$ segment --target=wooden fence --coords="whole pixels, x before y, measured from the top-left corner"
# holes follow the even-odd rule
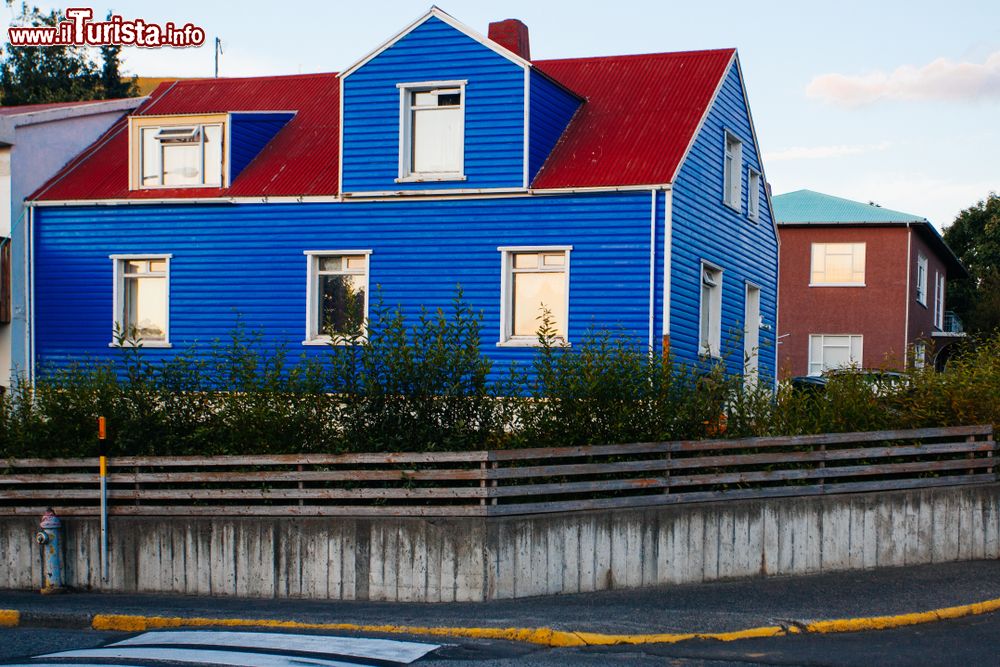
[[[960,427],[788,437],[662,442],[538,449],[382,454],[179,457],[123,457],[109,459],[109,507],[112,515],[387,516],[494,516],[722,500],[859,492],[996,482],[994,454],[996,446],[991,425]],[[49,505],[64,515],[96,515],[99,507],[97,458],[79,459],[25,459],[0,461],[0,515],[39,514]]]

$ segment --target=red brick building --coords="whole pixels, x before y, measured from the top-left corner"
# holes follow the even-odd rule
[[[948,280],[967,278],[967,272],[930,222],[925,218],[805,190],[772,198],[781,243],[779,285],[779,376],[819,375],[832,368],[848,366],[901,369],[911,364],[943,363],[948,345],[962,336],[960,321],[946,310],[945,296]]]

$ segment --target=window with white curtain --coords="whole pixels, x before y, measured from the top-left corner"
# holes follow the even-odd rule
[[[569,258],[571,246],[554,247],[521,247],[501,248],[503,269],[501,290],[502,294],[501,345],[534,345],[538,343],[538,334],[546,312],[549,316],[552,333],[563,342],[568,342],[568,320]]]
[[[223,186],[224,128],[222,123],[169,126],[153,126],[145,125],[139,128],[140,138],[140,186],[144,188],[155,187],[194,187]]]
[[[169,271],[170,255],[111,255],[114,264],[115,288],[113,297],[114,307],[114,321],[112,344],[140,344],[151,347],[168,345],[169,297]]]
[[[699,325],[699,355],[720,358],[721,340],[722,288],[723,273],[722,269],[713,265],[703,262],[701,268],[700,308]]]
[[[866,243],[811,243],[811,263],[810,286],[865,286]]]
[[[399,84],[401,95],[400,163],[399,180],[464,180],[464,141],[465,81],[418,84]]]

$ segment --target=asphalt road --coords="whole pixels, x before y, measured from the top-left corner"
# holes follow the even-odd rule
[[[451,641],[436,652],[414,664],[423,667],[565,666],[596,667],[610,665],[708,667],[736,666],[749,667],[766,665],[842,667],[899,666],[968,667],[1000,665],[1000,614],[996,613],[891,630],[829,635],[802,635],[730,642],[700,641],[669,645],[652,645],[641,647],[596,647],[581,649],[554,649],[500,641]],[[61,650],[95,647],[129,636],[123,633],[41,628],[0,629],[0,660],[5,661]]]
[[[0,630],[0,662],[62,650],[96,647],[131,636],[121,632],[100,632],[89,629],[94,614],[293,620],[306,623],[374,625],[551,628],[574,631],[632,634],[672,632],[724,632],[777,624],[787,627],[815,620],[897,615],[1000,599],[1000,561],[979,561],[794,577],[762,579],[477,603],[417,604],[291,600],[250,600],[172,595],[123,595],[79,592],[60,596],[41,596],[33,592],[0,591],[0,608],[21,611],[21,627]],[[799,634],[725,642],[693,639],[674,644],[572,648],[559,648],[497,640],[414,637],[397,634],[382,637],[444,644],[415,665],[445,667],[507,665],[579,665],[583,667],[611,665],[703,665],[956,666],[1000,665],[1000,611],[996,612],[887,630],[832,634]],[[295,631],[314,634],[349,634],[326,631]]]

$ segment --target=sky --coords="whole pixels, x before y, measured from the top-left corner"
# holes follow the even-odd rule
[[[532,58],[543,59],[737,47],[768,180],[775,195],[806,188],[923,216],[945,228],[959,212],[1000,189],[1000,8],[998,0],[823,2],[625,0],[598,2],[590,0],[438,0],[442,9],[483,35],[490,21],[517,17],[529,26]],[[212,76],[214,36],[221,38],[220,76],[245,76],[340,71],[345,69],[428,10],[431,3],[425,0],[229,2],[128,0],[115,3],[72,2],[70,6],[90,6],[98,17],[112,9],[126,19],[195,24],[207,31],[207,46],[195,49],[125,49],[125,71],[142,76]],[[44,8],[67,8],[63,3],[36,2]],[[4,6],[3,17],[9,21],[14,11]]]

